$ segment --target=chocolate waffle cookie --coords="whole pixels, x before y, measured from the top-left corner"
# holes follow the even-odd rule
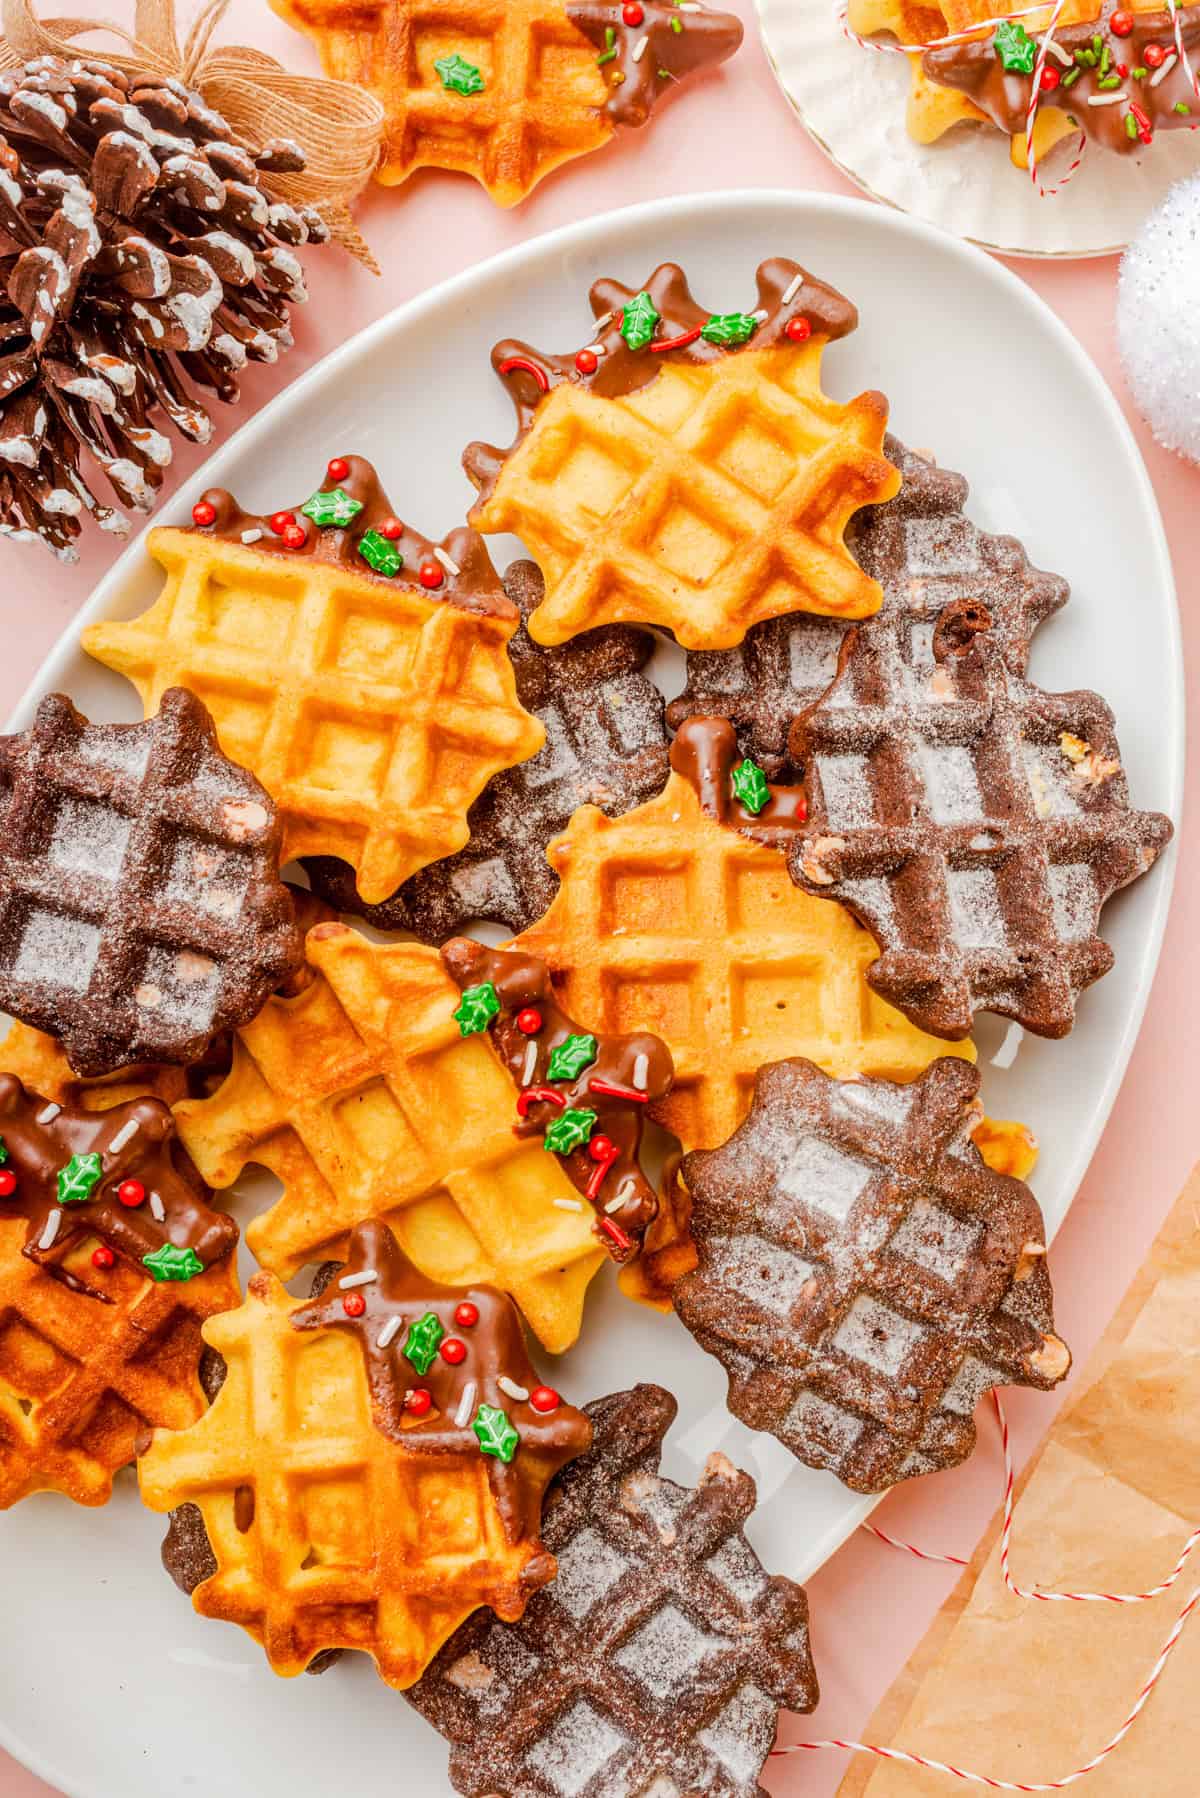
[[[554,1562],[539,1540],[543,1491],[551,1476],[591,1441],[591,1425],[534,1375],[517,1312],[509,1299],[487,1287],[447,1288],[418,1275],[384,1224],[370,1219],[352,1233],[346,1264],[314,1300],[293,1301],[269,1274],[254,1277],[244,1306],[215,1322],[205,1337],[224,1359],[226,1374],[210,1410],[190,1430],[156,1433],[139,1464],[143,1500],[157,1512],[192,1503],[200,1510],[215,1569],[192,1592],[197,1612],[239,1624],[261,1642],[276,1673],[291,1677],[334,1648],[370,1652],[383,1679],[400,1688],[412,1682],[457,1623],[482,1604],[508,1619],[519,1617],[531,1592],[554,1576]]]
[[[789,753],[804,767],[809,813],[788,850],[791,875],[806,892],[839,901],[869,929],[883,952],[866,975],[872,987],[922,1028],[951,1040],[967,1036],[976,1010],[994,1010],[1042,1036],[1062,1037],[1073,1027],[1077,994],[1111,968],[1114,953],[1097,935],[1100,910],[1112,893],[1148,870],[1172,834],[1167,817],[1131,809],[1111,711],[1095,693],[1048,694],[1009,670],[988,606],[963,598],[944,607],[931,633],[915,637],[902,615],[846,637],[838,677],[822,700],[794,720]]]
[[[1034,568],[1018,540],[980,531],[964,513],[969,488],[963,476],[937,466],[888,435],[883,452],[901,471],[903,483],[895,499],[860,510],[847,527],[845,542],[864,572],[880,583],[884,599],[879,615],[859,628],[872,632],[880,625],[909,635],[908,660],[916,661],[945,606],[966,596],[984,601],[993,620],[993,634],[1009,670],[1024,675],[1032,637],[1039,624],[1066,603],[1070,589],[1063,578]],[[838,657],[847,627],[840,621],[799,613],[755,626],[740,646],[722,652],[689,651],[686,688],[668,706],[667,719],[674,730],[691,716],[725,717],[735,724],[742,753],[758,762],[769,780],[792,777],[787,737],[793,719],[820,699],[838,672]]]
[[[0,1509],[37,1490],[56,1489],[80,1504],[103,1505],[111,1494],[113,1474],[133,1459],[138,1436],[149,1425],[186,1426],[205,1409],[198,1376],[202,1320],[239,1302],[233,1254],[239,1232],[231,1219],[209,1207],[206,1189],[178,1148],[169,1110],[151,1097],[117,1105],[100,1115],[62,1106],[26,1090],[14,1076],[0,1075]]]
[[[43,698],[31,730],[0,740],[0,804],[4,809],[6,852],[0,864],[0,1004],[26,1023],[59,1038],[79,1075],[100,1075],[136,1062],[193,1062],[203,1055],[215,1034],[254,1015],[264,999],[301,962],[301,941],[288,891],[279,880],[280,830],[271,801],[254,777],[220,753],[210,715],[195,695],[175,688],[163,693],[158,715],[136,725],[90,724],[62,694]]]
[[[685,1156],[681,1174],[689,1190],[698,1266],[674,1288],[675,1309],[688,1329],[728,1372],[730,1410],[754,1429],[767,1430],[811,1466],[830,1469],[855,1490],[875,1493],[911,1475],[955,1465],[975,1446],[975,1405],[994,1384],[1051,1388],[1067,1374],[1071,1356],[1054,1331],[1043,1216],[1024,1183],[990,1171],[970,1139],[980,1114],[978,1071],[958,1059],[942,1058],[907,1086],[874,1079],[839,1083],[806,1060],[782,1061],[759,1071],[751,1115],[721,1149]]]
[[[358,895],[353,869],[334,858],[314,858],[304,863],[313,887],[339,911],[358,915],[382,930],[409,930],[423,941],[439,945],[477,919],[500,923],[516,933],[538,919],[551,903],[558,884],[544,849],[581,804],[590,803],[617,817],[661,790],[668,770],[662,696],[643,671],[655,646],[651,633],[628,626],[611,626],[584,634],[557,649],[542,649],[530,639],[524,623],[543,598],[544,582],[534,562],[518,561],[504,575],[504,589],[523,619],[509,646],[519,701],[545,729],[545,746],[530,760],[494,775],[467,815],[470,839],[463,849],[424,868],[382,904],[366,905]]]
[[[470,520],[485,532],[514,531],[526,543],[546,577],[546,597],[528,622],[535,641],[557,645],[590,626],[641,621],[672,631],[686,649],[719,649],[737,644],[755,623],[797,610],[857,619],[877,611],[882,594],[848,554],[842,534],[856,509],[895,494],[901,477],[881,453],[887,406],[882,394],[867,392],[843,406],[820,390],[821,359],[827,343],[855,329],[858,314],[849,301],[791,261],[777,257],[759,265],[754,310],[715,314],[695,303],[682,270],[669,262],[656,269],[639,292],[608,278],[593,284],[594,340],[567,357],[545,354],[513,339],[498,343],[491,357],[518,410],[518,437],[508,450],[475,442],[464,453],[464,467],[481,493]]]
[[[677,1411],[670,1393],[642,1384],[586,1407],[595,1431],[594,1447],[557,1477],[548,1493],[542,1534],[558,1563],[557,1579],[533,1597],[519,1625],[500,1622],[481,1611],[462,1625],[406,1696],[451,1741],[451,1783],[470,1798],[649,1798],[658,1794],[704,1793],[706,1798],[765,1798],[757,1779],[775,1738],[778,1710],[812,1711],[819,1695],[809,1647],[807,1602],[803,1590],[782,1576],[767,1577],[742,1531],[757,1498],[753,1480],[714,1454],[697,1488],[681,1487],[658,1472],[663,1439]]]

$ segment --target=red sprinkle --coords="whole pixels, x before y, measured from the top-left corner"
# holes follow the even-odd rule
[[[541,1414],[549,1413],[558,1407],[561,1402],[560,1396],[554,1389],[544,1385],[536,1386],[530,1393],[529,1400],[530,1407]]]
[[[100,1245],[93,1252],[91,1257],[92,1265],[99,1269],[111,1269],[115,1263],[115,1255],[112,1249],[104,1245]]]
[[[789,321],[785,328],[785,334],[790,341],[798,343],[805,341],[812,335],[811,323],[806,317],[796,316]]]
[[[1116,63],[1116,70],[1119,76],[1123,79],[1127,78],[1129,74],[1129,64],[1122,62]]]
[[[10,1197],[17,1188],[17,1177],[14,1171],[4,1167],[0,1172],[0,1197]]]
[[[1061,78],[1059,70],[1048,64],[1043,68],[1040,80],[1040,87],[1042,91],[1049,92],[1058,88]]]
[[[543,370],[527,357],[513,356],[498,365],[498,372],[502,377],[517,370],[525,371],[533,376],[541,393],[549,392],[549,382]]]
[[[419,570],[419,578],[422,586],[428,589],[436,589],[444,583],[445,573],[440,563],[433,561],[426,561],[421,564]]]
[[[146,1195],[146,1190],[142,1182],[132,1178],[121,1182],[117,1189],[117,1199],[124,1205],[131,1208],[137,1207],[144,1202]]]
[[[622,15],[623,22],[626,26],[635,27],[641,26],[644,22],[645,15],[643,6],[635,0],[623,6]]]
[[[1118,10],[1112,14],[1109,20],[1109,27],[1115,36],[1123,38],[1131,35],[1134,29],[1135,21],[1132,12],[1125,10]]]
[[[536,1035],[543,1027],[543,1018],[541,1012],[532,1006],[521,1010],[518,1014],[515,1021],[518,1029],[525,1035]]]
[[[460,1328],[472,1328],[479,1322],[479,1308],[471,1301],[463,1301],[457,1307],[454,1314],[454,1320]]]
[[[202,500],[193,505],[192,516],[194,524],[200,527],[206,527],[212,525],[216,518],[216,508],[212,503],[206,500]]]
[[[279,511],[272,515],[269,521],[270,530],[275,534],[282,536],[290,526],[294,526],[296,522],[294,513],[290,511]]]
[[[456,1366],[465,1361],[468,1352],[466,1344],[456,1337],[448,1337],[441,1343],[439,1352],[441,1356],[449,1365]]]
[[[592,1137],[588,1144],[588,1153],[591,1159],[597,1162],[613,1160],[619,1152],[608,1136],[601,1134]]]
[[[552,1103],[559,1110],[566,1106],[566,1098],[554,1088],[543,1086],[529,1086],[520,1092],[517,1102],[518,1115],[523,1119],[527,1116],[530,1105],[537,1102]]]
[[[592,375],[598,367],[598,358],[595,352],[589,349],[582,349],[576,354],[575,363],[577,371],[584,375]]]
[[[407,1393],[405,1402],[407,1411],[414,1417],[421,1417],[427,1415],[432,1407],[432,1397],[429,1391],[423,1388],[414,1388]]]
[[[632,1240],[611,1217],[603,1216],[598,1219],[598,1228],[611,1239],[619,1251],[626,1252],[634,1246]]]
[[[1162,45],[1152,41],[1146,45],[1142,53],[1142,59],[1146,67],[1157,70],[1166,61],[1167,51]]]
[[[342,481],[349,475],[350,469],[349,462],[343,457],[335,457],[328,462],[327,469],[327,479],[336,484]]]
[[[282,536],[283,542],[287,548],[294,550],[304,547],[307,540],[307,534],[304,527],[295,522],[285,527]]]
[[[366,1312],[366,1299],[360,1291],[351,1291],[344,1295],[342,1301],[344,1311],[347,1316],[354,1318],[361,1317]]]
[[[691,330],[674,338],[650,343],[649,348],[652,353],[660,353],[687,346],[696,341],[702,336],[703,326],[697,326]]]
[[[610,1082],[598,1076],[589,1080],[588,1091],[629,1102],[648,1103],[648,1094]]]

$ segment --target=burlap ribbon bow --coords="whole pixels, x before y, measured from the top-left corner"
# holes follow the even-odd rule
[[[174,0],[136,0],[133,33],[113,20],[64,17],[38,22],[30,0],[2,0],[4,39],[0,44],[0,68],[10,68],[42,54],[66,57],[94,54],[129,74],[158,79],[171,76],[200,91],[245,142],[258,147],[272,137],[291,138],[303,148],[307,167],[297,174],[272,174],[271,183],[283,199],[316,207],[335,238],[376,274],[380,272],[372,253],[350,218],[349,203],[369,182],[378,159],[384,124],[384,109],[374,97],[351,84],[290,74],[264,52],[245,46],[208,47],[214,31],[228,7],[230,0],[206,0],[180,49],[176,29]],[[129,47],[118,53],[87,49],[75,40],[97,32],[113,33]]]

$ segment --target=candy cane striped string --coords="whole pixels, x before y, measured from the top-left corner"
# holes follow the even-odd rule
[[[1166,0],[1173,26],[1173,34],[1178,56],[1195,93],[1200,99],[1200,80],[1190,61],[1183,41],[1181,20],[1177,0]],[[1190,129],[1195,130],[1197,126],[1193,125]]]
[[[1040,41],[1039,50],[1033,73],[1025,125],[1025,140],[1028,172],[1041,198],[1051,197],[1061,191],[1072,179],[1081,165],[1086,148],[1086,131],[1080,130],[1074,156],[1060,180],[1052,186],[1046,188],[1040,177],[1034,142],[1035,129],[1040,101],[1042,77],[1055,32],[1066,0],[1055,0],[1054,10]]]

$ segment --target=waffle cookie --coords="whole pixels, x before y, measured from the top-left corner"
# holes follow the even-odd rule
[[[963,476],[937,466],[890,435],[883,446],[890,461],[901,470],[903,485],[894,500],[858,512],[847,529],[846,542],[863,571],[880,583],[884,599],[880,613],[859,628],[866,632],[895,627],[910,634],[909,658],[916,656],[947,603],[968,596],[984,601],[993,619],[993,633],[1009,670],[1024,675],[1034,630],[1068,600],[1069,586],[1061,577],[1033,568],[1020,542],[980,531],[964,513],[969,488]],[[795,777],[787,751],[791,720],[820,699],[838,672],[838,656],[847,627],[840,621],[796,614],[757,625],[738,648],[721,652],[691,652],[687,658],[687,687],[668,707],[667,716],[673,730],[691,716],[726,717],[735,724],[741,753],[757,761],[769,780]]]
[[[154,529],[147,546],[166,571],[166,585],[156,603],[136,620],[93,624],[82,635],[86,651],[130,678],[148,709],[174,683],[201,695],[212,712],[224,750],[261,778],[283,818],[283,858],[330,853],[355,866],[359,891],[369,904],[386,899],[417,869],[461,848],[467,839],[467,809],[493,774],[538,752],[544,732],[517,699],[506,645],[519,622],[477,534],[462,528],[435,545],[396,519],[369,461],[337,456],[328,465],[325,484],[301,507],[263,517],[244,512],[225,490],[211,489],[193,508],[194,529]]]
[[[624,1263],[635,1253],[658,1210],[656,1190],[639,1163],[647,1105],[665,1099],[673,1080],[673,1063],[664,1042],[647,1032],[611,1037],[585,1031],[559,1005],[544,961],[512,950],[492,950],[469,938],[456,938],[442,948],[442,959],[463,995],[456,1016],[463,1036],[485,1031],[518,1088],[516,1135],[542,1139],[543,1147],[559,1156],[573,1183],[595,1209],[597,1236],[614,1260]]]
[[[692,1196],[692,1228],[700,1264],[674,1288],[675,1309],[688,1329],[728,1372],[730,1410],[752,1428],[770,1431],[803,1462],[834,1471],[853,1490],[877,1493],[905,1477],[959,1464],[975,1446],[974,1409],[986,1390],[999,1383],[1049,1389],[1067,1375],[1071,1356],[1054,1332],[1043,1217],[1026,1185],[990,1171],[970,1140],[978,1115],[979,1072],[958,1059],[942,1058],[908,1086],[873,1079],[839,1083],[803,1059],[762,1068],[749,1118],[721,1149],[685,1157],[681,1174]]]
[[[210,1410],[187,1431],[157,1431],[139,1466],[143,1501],[160,1513],[190,1502],[200,1510],[217,1570],[192,1592],[198,1613],[239,1624],[261,1643],[275,1672],[290,1678],[332,1648],[370,1652],[386,1683],[409,1686],[453,1629],[481,1604],[510,1620],[520,1617],[529,1595],[554,1575],[554,1562],[539,1540],[543,1491],[550,1478],[592,1439],[587,1419],[536,1380],[512,1301],[488,1287],[447,1288],[417,1273],[383,1223],[369,1219],[352,1234],[345,1268],[316,1300],[294,1301],[269,1274],[254,1276],[244,1306],[211,1324],[205,1338],[224,1360],[227,1374]]]
[[[378,1215],[394,1230],[404,1250],[428,1278],[455,1285],[484,1281],[512,1294],[543,1346],[560,1353],[578,1337],[586,1287],[605,1257],[591,1232],[592,1217],[559,1160],[537,1141],[512,1134],[518,1089],[491,1046],[477,1035],[462,1037],[454,1015],[462,996],[434,949],[413,944],[374,945],[348,926],[326,923],[309,932],[305,951],[314,979],[296,998],[272,997],[254,1020],[237,1033],[231,1073],[210,1099],[182,1102],[175,1113],[182,1139],[210,1185],[228,1188],[250,1162],[266,1166],[284,1185],[278,1203],[250,1224],[246,1238],[259,1263],[286,1279],[308,1263],[343,1257],[351,1230],[366,1217]]]
[[[809,815],[788,850],[791,873],[805,891],[841,902],[871,931],[883,952],[866,975],[872,987],[921,1028],[951,1039],[965,1038],[979,1009],[999,1012],[1041,1036],[1062,1037],[1074,1025],[1076,994],[1110,969],[1114,953],[1096,934],[1101,908],[1112,893],[1149,869],[1172,834],[1168,818],[1131,809],[1111,712],[1094,693],[1048,694],[1008,670],[984,603],[963,599],[945,606],[932,633],[918,640],[900,616],[845,640],[838,677],[823,699],[793,722],[790,753],[805,768]]]
[[[314,39],[328,75],[369,88],[386,110],[386,141],[376,179],[393,186],[425,166],[473,175],[499,206],[514,206],[553,168],[604,146],[621,126],[642,126],[659,99],[693,72],[728,59],[741,43],[742,26],[735,16],[672,0],[640,0],[637,6],[576,0],[377,0],[366,6],[350,6],[346,0],[271,0],[275,12]]]
[[[103,1505],[111,1495],[113,1474],[133,1459],[138,1435],[149,1425],[185,1427],[205,1408],[198,1376],[202,1320],[239,1302],[233,1252],[239,1231],[231,1219],[209,1207],[205,1189],[178,1150],[170,1112],[151,1097],[118,1104],[100,1116],[52,1103],[3,1074],[0,1093],[0,1509],[38,1490],[57,1490],[81,1505]]]
[[[684,1488],[659,1473],[663,1439],[676,1413],[675,1399],[657,1386],[641,1385],[586,1407],[596,1433],[593,1447],[557,1477],[547,1496],[543,1538],[558,1560],[558,1578],[533,1597],[520,1624],[499,1623],[482,1610],[462,1625],[406,1696],[451,1742],[450,1776],[455,1789],[469,1798],[652,1798],[686,1792],[712,1798],[766,1798],[758,1779],[774,1740],[779,1708],[808,1713],[817,1705],[818,1689],[809,1646],[807,1601],[803,1590],[784,1577],[766,1575],[742,1531],[757,1499],[754,1481],[714,1453],[696,1489]]]
[[[663,697],[643,671],[655,647],[652,633],[627,626],[612,626],[585,634],[560,647],[546,650],[533,643],[523,622],[509,644],[519,701],[546,730],[545,746],[530,760],[494,775],[468,813],[469,841],[464,849],[419,871],[391,899],[369,907],[359,898],[352,868],[333,858],[315,858],[304,863],[312,886],[339,911],[356,914],[382,930],[406,930],[437,946],[477,919],[503,924],[516,933],[541,916],[552,901],[558,882],[545,857],[545,848],[581,804],[594,803],[615,817],[662,790],[668,770]],[[541,601],[545,587],[535,563],[518,560],[505,572],[504,588],[525,621]]]
[[[6,854],[0,862],[0,1005],[26,1023],[59,1038],[75,1072],[91,1077],[142,1061],[186,1063],[200,1058],[214,1034],[253,1015],[267,993],[301,962],[301,943],[289,894],[277,876],[281,834],[269,797],[252,775],[221,755],[205,705],[188,692],[174,688],[163,693],[157,715],[138,725],[91,725],[62,694],[43,698],[31,729],[0,740],[0,801],[5,817]]]
[[[924,4],[922,0],[849,0],[846,20],[849,30],[860,38],[887,37],[904,46],[920,46],[939,40],[948,32],[943,9],[936,5]],[[916,142],[929,143],[944,135],[954,125],[965,120],[979,121],[984,117],[964,96],[935,85],[924,73],[920,48],[907,55],[911,73],[906,115],[907,132]]]
[[[546,596],[528,623],[537,642],[557,645],[590,626],[642,621],[671,631],[688,650],[730,648],[763,619],[801,610],[850,619],[877,611],[881,590],[853,563],[842,537],[857,508],[893,496],[901,477],[881,453],[887,408],[881,394],[866,392],[845,406],[830,401],[820,388],[821,359],[827,343],[853,330],[858,315],[848,300],[792,262],[778,257],[759,265],[755,310],[714,315],[693,301],[682,269],[663,263],[637,292],[610,278],[593,284],[594,340],[573,355],[550,356],[512,339],[497,344],[492,359],[516,406],[519,434],[508,451],[476,442],[467,448],[463,466],[481,493],[470,518],[483,532],[514,531],[524,540],[546,577]]]

